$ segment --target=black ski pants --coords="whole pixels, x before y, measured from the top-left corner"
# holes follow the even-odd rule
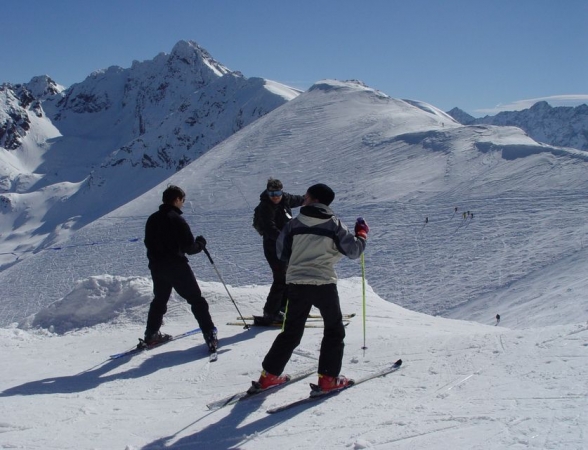
[[[313,305],[319,310],[324,322],[324,332],[320,350],[318,366],[318,373],[323,375],[336,376],[340,375],[344,349],[345,328],[343,324],[339,298],[336,284],[316,285],[288,284],[288,301],[287,310],[282,332],[277,336],[262,364],[263,369],[272,374],[278,375],[282,373],[294,350],[300,343],[304,333],[306,321]]]
[[[214,325],[209,312],[209,307],[206,301],[202,296],[201,291],[191,268],[187,262],[173,262],[175,263],[155,264],[150,264],[150,269],[153,282],[153,286],[154,298],[150,305],[147,322],[146,330],[146,334],[155,332],[159,330],[163,321],[163,317],[167,311],[167,305],[173,289],[191,305],[191,310],[199,325],[202,332],[205,336],[214,328]]]
[[[277,315],[279,311],[285,309],[287,301],[287,290],[286,279],[287,263],[282,261],[277,257],[276,246],[276,241],[269,239],[264,239],[263,243],[264,255],[272,271],[273,281],[263,309],[264,314],[273,315]]]

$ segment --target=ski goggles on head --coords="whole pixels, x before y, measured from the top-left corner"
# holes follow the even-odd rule
[[[282,196],[283,193],[282,190],[269,191],[268,189],[268,195],[271,197],[277,197]]]

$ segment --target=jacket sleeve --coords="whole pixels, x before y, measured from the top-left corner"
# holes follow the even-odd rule
[[[288,194],[284,193],[289,197],[287,197],[288,205],[291,208],[301,207],[305,199],[303,195],[298,195]]]
[[[276,226],[276,217],[275,217],[277,209],[272,207],[266,203],[262,203],[261,214],[261,218],[263,233],[264,237],[268,237],[273,240],[277,239],[280,233],[280,229]]]
[[[351,259],[358,259],[365,250],[366,242],[364,239],[356,237],[339,219],[337,219],[336,236],[336,246],[341,253]]]
[[[290,258],[292,250],[292,235],[291,233],[292,223],[295,219],[286,225],[280,233],[277,239],[276,244],[276,255],[281,261],[288,262]]]
[[[183,218],[178,216],[176,225],[178,233],[178,242],[182,251],[187,254],[191,255],[200,252],[202,249],[200,245],[196,243],[193,235],[187,222]]]

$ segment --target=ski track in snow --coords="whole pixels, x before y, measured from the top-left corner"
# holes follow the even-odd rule
[[[457,214],[453,215],[453,206],[458,202],[446,201],[442,204],[412,204],[366,205],[356,209],[367,219],[371,226],[370,241],[366,254],[366,276],[374,290],[383,298],[414,310],[442,315],[484,295],[509,286],[557,261],[582,250],[586,229],[582,218],[588,216],[588,205],[579,193],[567,193],[567,197],[555,193],[542,198],[519,197],[476,200],[461,206]],[[77,279],[101,273],[149,277],[142,242],[144,217],[113,217],[79,232],[69,248],[58,251],[46,251],[34,261],[21,261],[22,269],[44,265],[51,276],[36,280],[17,280],[5,287],[7,296],[19,290],[18,298],[34,298],[35,302],[3,304],[5,325],[46,305],[53,298],[65,295]],[[233,285],[267,284],[271,281],[260,248],[262,244],[250,228],[249,210],[236,210],[225,215],[187,212],[186,216],[196,233],[206,235],[212,256],[226,283]],[[202,254],[190,257],[192,266],[199,280],[215,281],[218,275]],[[360,272],[357,261],[343,260],[337,270],[341,277],[357,276]],[[353,223],[353,217],[343,209],[341,216],[349,224]],[[474,213],[474,218],[461,219],[461,213],[468,210]],[[121,260],[104,256],[124,252],[126,257]],[[226,229],[244,230],[245,233],[226,234]],[[90,239],[99,244],[92,246],[83,245]],[[220,220],[224,225],[221,231],[214,225]],[[141,238],[136,242],[120,242],[135,237]],[[566,212],[560,212],[562,201],[566,206]],[[423,226],[425,216],[430,221]]]

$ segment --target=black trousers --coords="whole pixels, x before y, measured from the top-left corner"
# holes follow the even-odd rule
[[[157,265],[153,263],[149,265],[153,282],[153,286],[154,298],[150,305],[147,322],[146,333],[152,333],[158,331],[162,325],[163,317],[167,310],[167,304],[173,289],[191,305],[191,310],[198,323],[203,334],[205,335],[213,329],[214,325],[209,312],[209,307],[206,301],[202,296],[201,291],[192,270],[187,262],[180,262],[178,263]]]
[[[287,311],[282,332],[276,338],[272,346],[264,359],[262,366],[267,372],[276,375],[281,375],[295,348],[299,345],[304,333],[306,321],[313,305],[320,310],[324,322],[324,332],[320,350],[318,366],[318,373],[331,376],[338,376],[341,370],[344,348],[345,329],[343,324],[339,298],[336,284],[316,285],[306,285],[288,284],[288,300]]]
[[[288,298],[287,297],[287,291],[286,278],[287,264],[278,259],[276,252],[276,242],[269,239],[264,239],[263,243],[264,255],[272,271],[273,281],[263,309],[264,314],[275,315],[281,310],[285,309]]]

